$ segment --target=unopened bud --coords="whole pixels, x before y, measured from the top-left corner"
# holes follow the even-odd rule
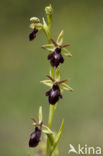
[[[53,9],[51,5],[51,4],[45,8],[45,11],[47,15],[52,15],[53,13]]]

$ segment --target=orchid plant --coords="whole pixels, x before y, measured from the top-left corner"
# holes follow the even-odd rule
[[[63,119],[60,128],[58,132],[54,132],[52,128],[52,124],[55,110],[56,110],[59,100],[62,99],[63,95],[62,95],[64,90],[70,91],[74,90],[66,83],[70,80],[68,79],[61,80],[61,72],[60,67],[63,62],[64,64],[64,56],[70,57],[72,56],[70,52],[65,48],[68,46],[70,46],[70,43],[66,44],[63,44],[64,36],[64,31],[62,30],[57,38],[56,42],[52,37],[51,32],[52,19],[53,13],[53,9],[51,5],[50,5],[46,7],[45,10],[47,17],[47,22],[43,17],[42,20],[43,22],[41,23],[39,18],[35,17],[30,18],[30,23],[31,21],[30,27],[32,30],[32,31],[29,35],[29,40],[32,41],[36,38],[37,34],[40,30],[43,30],[45,35],[46,35],[48,43],[43,45],[42,46],[43,49],[48,51],[48,55],[47,58],[50,62],[50,70],[48,75],[45,76],[49,79],[41,81],[40,83],[45,85],[49,87],[49,90],[44,94],[48,97],[49,109],[48,125],[45,125],[43,119],[42,107],[40,105],[39,112],[39,119],[38,123],[35,119],[36,118],[32,118],[33,121],[34,131],[31,133],[29,141],[29,147],[34,148],[38,146],[39,144],[39,150],[37,154],[37,155],[42,156],[59,156],[59,151],[58,144],[62,134],[64,122],[64,120]],[[47,137],[42,141],[41,136],[42,135]]]

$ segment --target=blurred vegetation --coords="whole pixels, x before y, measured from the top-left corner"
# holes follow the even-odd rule
[[[61,100],[55,113],[54,130],[58,129],[62,118],[66,119],[65,120],[64,133],[61,139],[60,146],[61,151],[59,156],[67,156],[68,149],[70,143],[76,146],[79,144],[83,145],[86,144],[94,146],[101,146],[103,142],[103,85],[102,87],[103,70],[103,0],[96,1],[92,0],[58,0],[53,1],[40,0],[36,1],[32,0],[2,0],[0,4],[0,24],[1,28],[0,35],[0,103],[0,155],[5,156],[26,156],[29,151],[33,156],[36,150],[37,149],[28,149],[28,143],[29,135],[33,130],[31,118],[33,116],[37,116],[38,109],[41,104],[43,106],[44,118],[46,124],[48,117],[48,104],[47,97],[45,97],[45,92],[48,88],[44,86],[40,85],[39,81],[44,79],[49,69],[49,62],[46,60],[48,52],[46,52],[40,48],[43,43],[46,43],[46,39],[43,33],[39,32],[35,41],[31,42],[28,41],[28,35],[31,31],[29,28],[29,18],[32,16],[37,16],[41,18],[45,16],[44,11],[44,7],[50,3],[52,3],[54,8],[54,16],[52,34],[54,40],[63,28],[65,32],[65,43],[69,42],[73,45],[69,48],[73,56],[72,58],[65,58],[65,62],[62,67],[62,78],[70,77],[70,85],[76,90],[72,93],[64,92],[63,100]]]

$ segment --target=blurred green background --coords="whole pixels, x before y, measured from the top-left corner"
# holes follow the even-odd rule
[[[55,114],[55,119],[53,123],[54,130],[58,130],[63,117],[65,120],[64,132],[60,142],[60,156],[67,156],[70,143],[77,147],[78,143],[82,145],[86,144],[94,146],[102,146],[103,142],[103,69],[103,1],[101,0],[96,1],[92,0],[58,0],[52,1],[48,0],[1,0],[0,5],[0,82],[0,156],[26,156],[29,151],[34,156],[36,149],[29,149],[28,146],[29,135],[33,130],[32,121],[29,119],[34,116],[37,118],[38,109],[41,104],[43,106],[43,110],[45,123],[47,123],[48,117],[48,111],[49,107],[47,97],[45,97],[45,93],[48,88],[40,84],[39,81],[45,79],[45,75],[48,74],[49,68],[49,62],[46,60],[48,52],[41,49],[41,45],[47,43],[46,39],[42,31],[38,33],[35,41],[29,42],[28,40],[28,36],[31,31],[29,28],[29,18],[33,16],[39,17],[40,19],[45,16],[44,7],[51,3],[54,8],[54,13],[52,29],[52,35],[55,40],[62,29],[64,29],[65,35],[64,43],[70,42],[73,45],[69,48],[73,56],[72,58],[65,58],[65,63],[61,66],[62,74],[62,79],[69,77],[70,79],[70,85],[76,90],[72,93],[64,92],[63,97],[59,104]]]

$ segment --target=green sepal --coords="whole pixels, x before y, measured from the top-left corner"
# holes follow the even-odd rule
[[[32,29],[36,28],[36,29],[40,30],[44,27],[43,26],[41,23],[37,23],[37,24],[32,23],[31,25],[30,23],[30,28]]]
[[[55,42],[59,45],[62,45],[63,44],[64,36],[64,31],[62,30],[59,35],[57,39],[57,42]]]
[[[43,48],[51,52],[53,52],[55,48],[53,44],[44,44],[46,45],[42,45],[42,49]]]
[[[40,23],[36,24],[35,23],[35,28],[38,28],[36,29],[41,30],[43,27],[44,26]]]
[[[61,74],[60,73],[60,67],[58,67],[57,69],[56,67],[55,75],[55,79],[56,81],[60,81]]]
[[[44,80],[39,82],[47,86],[52,87],[53,84],[51,80]]]
[[[62,52],[65,56],[70,57],[72,57],[72,55],[66,48],[62,48]]]
[[[62,83],[61,86],[62,89],[65,90],[69,91],[73,91],[73,90],[68,84],[64,83]]]

